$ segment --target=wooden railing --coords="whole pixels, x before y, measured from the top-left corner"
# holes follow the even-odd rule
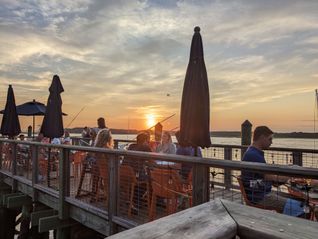
[[[12,151],[12,166],[9,171],[1,167],[0,174],[11,187],[13,192],[21,191],[31,197],[33,201],[39,201],[58,211],[58,214],[55,219],[60,221],[59,225],[71,218],[105,235],[111,235],[117,232],[117,227],[131,228],[139,224],[135,221],[120,216],[118,212],[118,201],[119,189],[118,184],[119,166],[122,159],[126,157],[134,157],[144,161],[152,160],[173,162],[178,163],[189,163],[193,165],[192,192],[193,205],[198,205],[209,201],[209,190],[210,184],[209,179],[208,168],[215,168],[224,169],[226,174],[231,174],[231,170],[248,170],[257,172],[298,177],[318,179],[318,169],[314,168],[295,167],[288,165],[284,165],[253,163],[243,162],[236,160],[232,160],[233,148],[237,148],[241,149],[247,147],[237,146],[212,145],[215,147],[225,148],[224,153],[224,160],[213,158],[186,157],[182,156],[120,150],[106,149],[91,147],[43,144],[35,142],[24,142],[12,140],[0,139],[0,165],[2,165],[3,147],[4,144],[10,144]],[[109,182],[108,203],[106,211],[101,210],[87,202],[80,201],[71,195],[71,191],[70,154],[71,151],[81,151],[106,154],[109,161]],[[39,182],[39,148],[51,148],[58,149],[60,153],[58,173],[57,179],[58,184],[54,189],[45,183]],[[17,173],[18,160],[17,159],[17,145],[28,145],[31,149],[32,158],[29,159],[32,166],[31,177],[19,176]],[[287,149],[279,148],[270,150],[272,151],[276,150],[290,152],[312,153],[317,154],[318,152],[314,150]],[[87,213],[95,220],[94,222],[87,220]],[[100,220],[100,224],[96,223],[96,220]]]

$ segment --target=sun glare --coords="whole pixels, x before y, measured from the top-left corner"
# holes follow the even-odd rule
[[[152,114],[147,114],[146,117],[146,124],[148,128],[149,128],[155,125],[156,124],[156,120],[154,115]]]

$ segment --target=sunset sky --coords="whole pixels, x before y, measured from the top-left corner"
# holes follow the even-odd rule
[[[189,57],[190,46],[194,27],[200,25],[210,89],[211,130],[240,130],[241,124],[246,118],[254,125],[267,125],[277,132],[303,131],[310,132],[317,131],[314,120],[317,116],[314,91],[318,86],[318,1],[312,0],[302,1],[298,0],[220,1],[189,1],[77,0],[38,0],[21,1],[13,0],[0,0],[0,108],[4,108],[8,85],[12,83],[17,105],[35,99],[46,104],[48,96],[48,88],[55,73],[59,75],[65,90],[62,95],[64,112],[68,114],[64,119],[64,126],[72,127],[95,126],[97,118],[101,116],[106,118],[107,125],[112,128],[146,129],[153,122],[159,121],[173,114],[177,114],[164,123],[164,129],[168,130],[179,126],[180,108],[183,84]],[[32,117],[20,117],[23,130],[32,123]],[[85,108],[70,126],[69,123],[83,107]],[[41,119],[37,118],[37,125],[41,124]]]

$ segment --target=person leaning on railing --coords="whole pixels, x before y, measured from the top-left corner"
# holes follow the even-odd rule
[[[248,199],[251,203],[264,206],[264,208],[270,208],[275,210],[278,212],[294,216],[301,216],[304,212],[302,206],[302,202],[288,198],[282,195],[275,191],[272,191],[272,187],[274,184],[278,185],[286,182],[291,178],[284,176],[272,175],[268,174],[256,173],[252,171],[242,170],[242,175],[241,175],[246,194]],[[248,148],[243,157],[242,161],[249,162],[266,163],[263,150],[267,149],[271,146],[273,138],[273,131],[266,126],[259,126],[254,129],[253,135],[253,141],[252,145]]]

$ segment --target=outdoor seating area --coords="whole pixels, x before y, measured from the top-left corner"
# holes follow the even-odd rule
[[[35,152],[31,143],[26,142],[25,145],[29,147],[29,160],[21,161],[18,155],[20,144],[1,143],[2,147],[1,171],[11,173],[12,167],[8,167],[10,161],[13,166],[12,158],[15,147],[17,154],[16,166],[22,170],[17,170],[17,174],[31,180],[34,168],[34,163],[37,162],[37,184],[50,188],[59,192],[61,188],[61,175],[60,162],[64,155],[68,155],[67,174],[69,178],[69,197],[90,205],[95,206],[108,212],[111,198],[110,194],[114,185],[119,196],[116,201],[116,215],[138,224],[158,219],[162,217],[182,211],[195,205],[193,195],[195,188],[193,184],[193,171],[191,170],[188,176],[184,178],[181,173],[181,162],[167,161],[163,155],[153,154],[141,157],[124,150],[118,152],[116,156],[105,153],[105,160],[101,161],[93,160],[94,148],[87,148],[83,150],[72,148],[68,154],[63,153],[62,146],[45,145],[40,144],[36,147],[38,158],[34,161],[32,152]],[[209,200],[220,198],[247,205],[273,211],[274,208],[254,204],[249,201],[240,177],[240,170],[231,170],[214,167],[209,167]],[[307,195],[305,191],[296,191],[286,185],[282,185],[279,190],[284,193],[296,197],[309,207],[308,219],[316,222],[317,202],[313,187]],[[139,164],[144,165],[145,175],[139,175],[131,166],[124,164],[126,158],[135,158],[139,159]],[[118,179],[115,180],[111,178],[113,174],[111,167],[117,168]],[[211,152],[220,151],[217,145]],[[228,157],[228,153],[221,153],[221,157]],[[50,164],[48,164],[48,155],[50,151]],[[195,160],[190,163],[195,167]]]

